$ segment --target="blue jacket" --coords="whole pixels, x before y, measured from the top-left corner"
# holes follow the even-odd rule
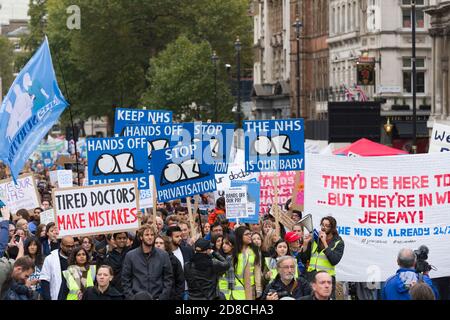
[[[5,220],[4,220],[0,222],[0,258],[3,257],[5,251],[6,251],[9,238],[9,221]]]
[[[413,282],[418,282],[419,278],[418,273],[416,273],[415,269],[400,268],[395,275],[391,277],[386,281],[385,285],[382,290],[382,300],[411,300],[409,292],[410,287]],[[437,289],[433,285],[431,280],[428,275],[423,275],[423,281],[431,287],[435,295],[436,301],[439,297]]]

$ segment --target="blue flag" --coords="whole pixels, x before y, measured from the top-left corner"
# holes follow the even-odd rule
[[[47,38],[18,75],[7,94],[0,108],[0,158],[10,167],[12,176],[15,180],[29,157],[68,105],[59,88],[56,79]]]

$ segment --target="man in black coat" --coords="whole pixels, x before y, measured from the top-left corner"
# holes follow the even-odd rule
[[[307,280],[301,276],[295,280],[295,270],[297,267],[297,262],[295,258],[291,256],[281,256],[277,262],[277,269],[278,273],[274,280],[267,286],[261,298],[264,300],[279,300],[285,298],[293,298],[297,300],[304,296],[311,294],[311,288]]]
[[[186,263],[184,269],[189,291],[189,300],[215,300],[220,298],[218,287],[218,280],[221,275],[227,271],[231,264],[223,257],[219,254],[212,251],[213,245],[209,242],[211,241],[201,238],[196,241],[194,246],[196,251],[190,262]]]
[[[300,300],[332,300],[332,277],[325,271],[318,271],[314,276],[312,282],[312,294],[305,296],[300,298]]]

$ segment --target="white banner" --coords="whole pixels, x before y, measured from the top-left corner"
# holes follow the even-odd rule
[[[78,187],[53,190],[53,200],[55,212],[55,220],[59,230],[59,238],[68,235],[75,236],[90,235],[128,231],[133,231],[139,228],[138,214],[139,208],[139,204],[137,196],[137,186],[135,181],[128,182],[112,183],[105,185],[99,185],[88,187]]]
[[[46,225],[51,222],[55,222],[55,218],[54,209],[50,209],[45,211],[44,211],[40,213],[40,223]]]
[[[450,238],[450,155],[446,153],[377,157],[348,157],[307,154],[305,176],[305,212],[313,215],[314,227],[318,230],[321,217],[330,215],[336,218],[339,232],[345,243],[344,255],[337,267],[337,280],[363,282],[384,281],[399,269],[396,262],[398,253],[401,248],[417,249],[420,245],[426,245],[430,249],[428,262],[437,267],[437,271],[430,271],[431,278],[450,276],[450,256],[447,251]]]
[[[450,126],[447,126],[442,124],[434,123],[433,128],[432,134],[430,138],[429,153],[440,152],[445,152],[450,151]]]
[[[147,189],[139,190],[140,198],[139,204],[141,209],[150,208],[154,207],[153,206],[153,199],[154,179],[152,175],[151,175],[149,179],[150,179],[149,189]]]
[[[34,179],[32,175],[25,175],[17,178],[17,186],[12,179],[8,179],[0,181],[0,199],[10,208],[11,212],[15,214],[17,210],[22,209],[32,210],[33,209],[40,206],[40,196],[39,196],[36,188]]]
[[[57,177],[58,187],[61,188],[73,187],[73,175],[72,170],[58,170],[57,173]]]
[[[225,190],[225,194],[226,216],[228,218],[243,218],[248,217],[247,206],[247,186],[241,186],[237,187],[232,187]]]

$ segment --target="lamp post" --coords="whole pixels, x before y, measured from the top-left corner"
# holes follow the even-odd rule
[[[241,122],[241,95],[240,66],[240,58],[241,44],[240,40],[238,36],[234,44],[237,56],[237,128],[240,128]]]
[[[296,39],[297,46],[296,59],[296,92],[297,102],[296,100],[297,108],[297,118],[301,117],[300,104],[300,28],[303,26],[298,17],[297,17],[295,22],[292,27],[295,27]]]
[[[413,110],[413,127],[412,133],[413,135],[411,152],[414,154],[417,153],[417,127],[416,104],[416,90],[417,82],[416,59],[416,0],[411,0],[411,4],[412,26],[412,57],[411,61],[412,65],[412,88]]]
[[[213,51],[213,53],[211,57],[212,62],[214,65],[214,121],[217,122],[218,122],[218,118],[217,99],[217,62],[219,59],[219,58],[216,53],[216,51]]]

